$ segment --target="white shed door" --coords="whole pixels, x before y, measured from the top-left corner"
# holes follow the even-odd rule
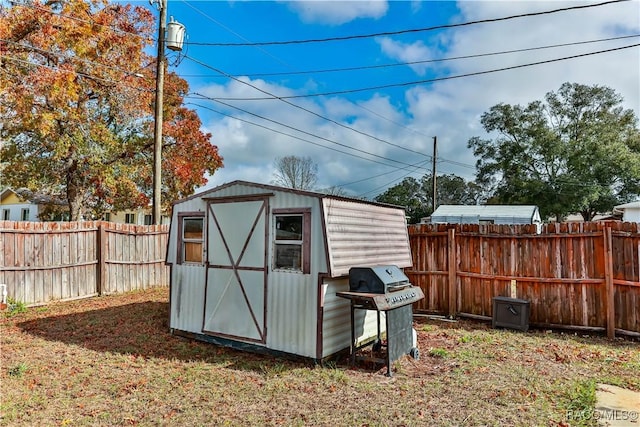
[[[267,272],[267,247],[268,225],[267,221],[268,199],[260,197],[217,201],[212,199],[208,205],[207,232],[207,251],[208,265],[203,328],[203,332],[230,338],[264,344],[266,340],[266,315],[265,311]]]

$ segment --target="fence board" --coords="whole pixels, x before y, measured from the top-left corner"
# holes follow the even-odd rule
[[[636,223],[605,222],[546,224],[539,235],[532,226],[513,226],[442,224],[423,224],[409,227],[409,236],[415,265],[406,272],[413,283],[422,288],[426,298],[415,305],[416,311],[444,314],[452,312],[464,316],[487,318],[492,315],[492,298],[496,296],[513,296],[531,301],[530,323],[535,325],[600,331],[615,328],[615,332],[640,336],[640,234]],[[448,290],[451,285],[455,286],[456,292],[451,302]],[[516,280],[516,295],[511,295],[511,280]],[[610,251],[605,244],[606,234],[610,232]],[[610,298],[607,304],[607,280],[610,280]],[[455,238],[451,249],[447,229]],[[606,265],[608,251],[611,255],[610,266]],[[451,263],[456,265],[455,272],[449,269]]]
[[[8,296],[29,305],[41,304],[56,300],[76,299],[106,293],[120,292],[157,286],[168,286],[169,276],[168,267],[164,265],[164,252],[158,257],[157,247],[165,248],[167,242],[168,226],[132,226],[101,222],[33,223],[28,222],[0,221],[0,283],[6,284]]]

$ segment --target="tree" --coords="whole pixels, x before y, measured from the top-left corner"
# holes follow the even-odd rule
[[[487,132],[497,132],[495,139],[485,140],[476,137],[469,139],[468,146],[478,158],[476,182],[490,189],[494,203],[537,204],[544,219],[552,214],[559,220],[572,212],[580,212],[587,222],[597,213],[608,211],[615,205],[629,200],[640,193],[640,133],[634,112],[621,107],[622,97],[608,87],[564,83],[557,92],[548,92],[544,101],[534,101],[526,106],[501,104],[496,105],[482,115],[481,122]]]
[[[383,193],[374,198],[375,201],[404,207],[405,211],[409,223],[415,223],[419,222],[421,218],[427,215],[429,211],[429,206],[427,194],[424,190],[419,181],[412,177],[405,177],[401,183],[389,188]]]
[[[152,189],[153,110],[155,74],[155,59],[144,52],[153,41],[155,30],[153,17],[147,9],[99,0],[54,0],[44,3],[36,1],[0,9],[0,139],[4,141],[0,151],[0,161],[10,173],[3,172],[3,183],[63,198],[67,201],[72,220],[99,215],[105,211],[148,206]],[[201,133],[198,116],[181,105],[188,90],[186,82],[174,74],[169,74],[165,80],[163,159],[163,197],[167,205],[176,198],[191,194],[197,186],[206,183],[205,172],[212,173],[223,164],[216,147],[209,143],[210,135]]]
[[[437,176],[436,182],[436,201],[437,205],[453,204],[468,205],[475,205],[484,201],[481,188],[474,182],[467,182],[464,178],[451,174]],[[428,198],[429,206],[433,206],[432,175],[425,175],[422,179],[422,189],[427,192]]]
[[[346,197],[349,195],[347,193],[342,187],[338,186],[331,186],[331,187],[315,190],[321,193],[333,196]]]
[[[432,175],[424,175],[419,181],[412,177],[407,177],[399,184],[388,189],[383,193],[373,199],[378,202],[386,203],[405,207],[409,223],[416,223],[433,212],[433,206]],[[476,204],[482,201],[478,186],[472,182],[468,182],[461,177],[451,174],[437,176],[436,183],[436,196],[438,204]]]
[[[275,159],[275,165],[274,180],[272,181],[274,184],[295,189],[306,190],[312,190],[317,181],[317,177],[318,165],[309,157],[299,157],[291,155]]]

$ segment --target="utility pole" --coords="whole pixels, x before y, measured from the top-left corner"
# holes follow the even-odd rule
[[[163,115],[163,100],[164,78],[166,63],[164,51],[166,24],[166,12],[167,0],[157,0],[159,9],[158,42],[157,56],[156,77],[155,110],[154,118],[155,122],[154,133],[153,176],[153,211],[152,216],[153,224],[157,225],[161,224],[162,212],[161,206],[162,174],[162,149]]]
[[[432,170],[432,184],[433,206],[433,210],[434,212],[437,206],[437,202],[436,198],[437,196],[436,173],[436,166],[437,160],[436,162],[437,150],[437,138],[435,135],[433,138],[433,147]]]

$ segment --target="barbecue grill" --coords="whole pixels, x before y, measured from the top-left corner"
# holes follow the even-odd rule
[[[391,364],[407,353],[416,359],[419,357],[419,349],[414,345],[413,316],[412,304],[424,298],[421,288],[413,286],[405,274],[396,265],[384,265],[371,267],[352,267],[349,272],[349,292],[338,292],[337,295],[350,300],[351,310],[351,342],[350,349],[351,363],[355,364],[356,360],[371,360],[375,362],[385,362],[387,366],[387,375],[391,377]],[[359,349],[357,345],[355,318],[355,311],[360,309],[377,311],[377,324],[378,328],[377,339],[373,346],[374,351],[386,348],[385,358],[370,358],[355,355]],[[386,324],[386,346],[381,340],[381,312],[385,312]]]

